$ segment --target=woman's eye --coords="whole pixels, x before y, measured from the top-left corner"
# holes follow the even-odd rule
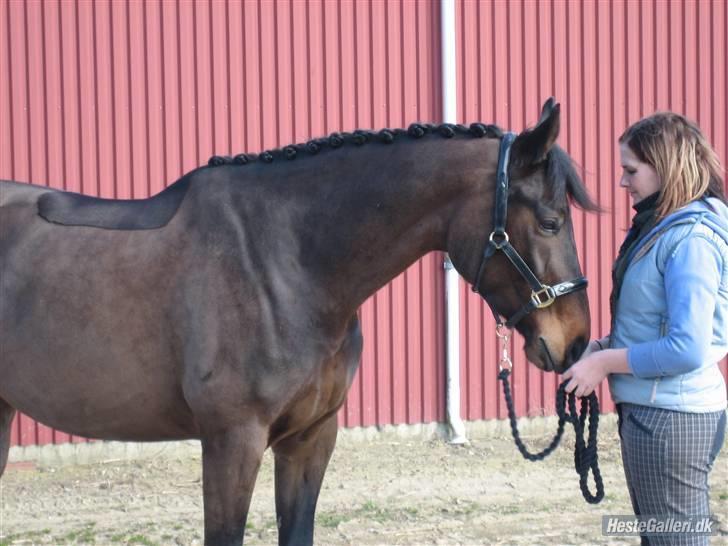
[[[559,228],[560,228],[559,223],[556,219],[546,219],[541,222],[541,228],[546,231],[554,233],[558,232]]]

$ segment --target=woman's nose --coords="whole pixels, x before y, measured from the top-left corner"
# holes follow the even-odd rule
[[[620,179],[619,186],[625,188],[629,186],[629,185],[624,176],[623,175]]]

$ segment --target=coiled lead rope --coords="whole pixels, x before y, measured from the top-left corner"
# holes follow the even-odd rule
[[[599,403],[594,391],[587,397],[581,397],[581,406],[578,415],[576,408],[576,398],[573,392],[567,395],[565,388],[568,381],[562,382],[556,394],[556,411],[558,415],[558,425],[556,434],[549,445],[539,453],[531,453],[521,439],[517,426],[516,417],[509,381],[512,364],[507,351],[507,343],[511,334],[505,334],[499,329],[497,333],[503,345],[503,350],[498,378],[503,384],[503,390],[507,406],[512,435],[519,451],[527,460],[534,461],[544,460],[559,444],[567,421],[573,425],[575,433],[574,467],[579,476],[579,484],[584,499],[591,504],[598,504],[604,498],[604,487],[598,464],[597,437],[599,414]],[[591,469],[596,488],[595,495],[589,490],[588,476]],[[589,419],[588,430],[588,441],[584,441],[584,426],[588,415]],[[568,399],[568,414],[566,409]]]

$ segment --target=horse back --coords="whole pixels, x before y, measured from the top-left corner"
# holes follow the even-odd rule
[[[5,262],[9,248],[13,244],[26,232],[30,224],[37,218],[37,204],[40,197],[45,194],[57,191],[50,188],[0,179],[0,261],[0,265]]]
[[[0,180],[0,210],[10,207],[16,206],[36,206],[38,198],[45,193],[58,192],[51,188],[24,183],[7,180]]]

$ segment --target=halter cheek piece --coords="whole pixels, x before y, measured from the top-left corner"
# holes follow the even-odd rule
[[[508,171],[511,147],[516,137],[514,133],[509,132],[504,134],[500,145],[496,187],[496,197],[494,211],[494,228],[489,237],[488,243],[485,249],[472,290],[478,293],[485,299],[494,315],[497,324],[511,329],[523,318],[534,310],[548,307],[559,297],[586,288],[588,282],[586,278],[582,276],[570,281],[566,281],[552,286],[541,283],[509,241],[509,237],[505,229],[506,222],[509,179]],[[502,251],[531,287],[531,298],[525,305],[504,323],[487,295],[480,291],[480,283],[487,261],[498,251]]]

